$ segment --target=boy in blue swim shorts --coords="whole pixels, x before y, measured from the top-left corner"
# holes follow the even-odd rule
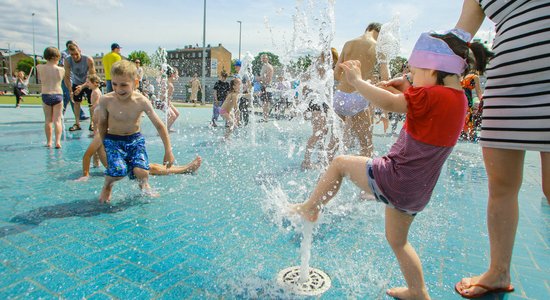
[[[108,166],[105,175],[105,182],[99,198],[100,202],[110,202],[113,184],[127,175],[132,179],[137,179],[144,194],[155,197],[159,196],[151,190],[148,180],[149,161],[145,146],[145,140],[140,131],[140,124],[142,112],[147,115],[157,130],[164,144],[165,152],[163,163],[170,168],[174,160],[167,128],[155,112],[150,101],[140,93],[136,91],[137,83],[137,70],[134,63],[124,60],[114,63],[111,69],[111,81],[114,92],[103,95],[96,110],[98,118],[98,131],[105,148]]]

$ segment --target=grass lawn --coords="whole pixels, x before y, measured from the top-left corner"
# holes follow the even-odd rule
[[[23,96],[23,100],[22,104],[31,105],[41,105],[42,103],[41,96],[37,95],[30,95],[28,96]],[[15,107],[15,96],[11,95],[3,95],[1,96],[0,97],[0,105],[4,104],[10,105],[14,105]],[[177,102],[173,102],[176,107],[193,107],[192,103]],[[206,104],[204,105],[199,105],[195,108],[211,108],[213,104]]]

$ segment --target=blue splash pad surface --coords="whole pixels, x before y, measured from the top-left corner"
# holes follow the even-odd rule
[[[301,202],[309,195],[320,173],[319,169],[304,172],[300,170],[303,148],[311,130],[310,123],[294,119],[258,123],[254,132],[251,127],[241,130],[228,145],[219,139],[223,134],[223,127],[209,128],[210,109],[180,109],[182,114],[171,137],[178,164],[185,164],[199,154],[204,160],[198,174],[150,177],[151,185],[160,192],[161,198],[141,198],[136,183],[125,179],[115,184],[112,206],[99,205],[97,198],[103,182],[102,168],[92,169],[92,177],[87,183],[73,182],[81,173],[81,156],[91,140],[86,130],[67,134],[61,150],[44,149],[43,116],[40,107],[25,106],[17,110],[10,107],[0,107],[0,147],[2,208],[0,215],[0,298],[90,299],[115,298],[169,299],[178,298],[214,299],[223,298],[303,298],[282,290],[276,283],[277,272],[287,267],[300,264],[300,236],[275,208],[280,197],[291,202]],[[459,299],[452,289],[461,277],[480,273],[487,267],[489,250],[486,223],[487,180],[478,144],[459,143],[444,168],[430,204],[416,219],[411,231],[410,240],[422,259],[427,284],[433,299]],[[404,284],[398,265],[384,237],[383,206],[379,203],[359,201],[357,188],[345,181],[339,194],[327,207],[313,238],[311,265],[326,272],[332,278],[332,288],[321,296],[326,299],[358,298],[365,299],[388,298],[384,294],[386,288]],[[540,159],[537,153],[527,153],[524,178],[520,198],[520,222],[513,256],[512,279],[516,289],[507,299],[544,299],[549,293],[550,245],[550,209],[542,193],[540,174]],[[163,154],[162,144],[150,122],[145,117],[142,130],[146,138],[151,162],[161,162]],[[395,138],[382,135],[376,126],[374,143],[379,155],[384,154]],[[66,125],[73,124],[68,111]]]

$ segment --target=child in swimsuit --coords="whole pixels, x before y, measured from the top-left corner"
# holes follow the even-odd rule
[[[141,189],[144,194],[159,197],[158,193],[153,193],[148,181],[149,167],[148,156],[145,147],[145,140],[140,131],[141,116],[144,112],[149,118],[157,130],[163,142],[165,150],[163,162],[169,169],[173,163],[174,158],[167,128],[155,112],[149,100],[136,90],[137,79],[137,70],[135,64],[125,60],[114,63],[111,69],[111,81],[114,92],[104,95],[100,100],[96,113],[98,117],[98,131],[106,151],[108,169],[105,173],[105,182],[99,198],[100,202],[110,202],[113,184],[127,175],[131,178],[137,178]]]
[[[63,68],[58,66],[57,64],[61,56],[59,50],[54,47],[47,47],[44,52],[44,58],[47,60],[47,64],[41,64],[37,66],[37,74],[41,82],[41,91],[42,95],[43,109],[45,116],[45,123],[46,147],[51,148],[52,144],[52,125],[55,126],[55,148],[57,149],[61,148],[62,123],[61,118],[63,106],[62,104],[63,98],[63,92],[61,88],[61,82],[63,79],[65,72]]]
[[[227,140],[238,124],[239,117],[238,116],[238,101],[240,92],[241,80],[238,78],[236,78],[232,80],[231,79],[229,93],[227,96],[220,109],[220,114],[226,123],[226,131],[224,137]]]
[[[361,79],[360,61],[347,61],[341,64],[347,79],[361,95],[371,100],[374,105],[384,110],[407,114],[405,125],[399,137],[386,156],[374,158],[355,156],[339,156],[334,159],[325,173],[318,182],[314,191],[306,202],[293,206],[292,210],[308,221],[315,222],[318,218],[321,208],[335,196],[345,176],[363,190],[374,196],[377,200],[386,204],[386,237],[397,258],[408,287],[393,288],[386,291],[389,296],[402,299],[430,299],[425,285],[419,257],[407,240],[409,229],[417,213],[422,211],[429,201],[443,165],[457,141],[462,129],[467,106],[466,98],[460,84],[459,76],[467,69],[468,52],[472,49],[478,66],[486,66],[486,57],[481,55],[477,46],[467,44],[470,38],[469,33],[455,29],[443,35],[423,33],[418,40],[409,59],[413,81],[412,85],[402,82],[397,83],[393,82],[385,83],[385,89],[377,87]]]

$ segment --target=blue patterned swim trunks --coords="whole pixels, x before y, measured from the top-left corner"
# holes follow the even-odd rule
[[[146,170],[149,170],[149,164],[148,157],[145,146],[145,139],[140,132],[127,136],[123,136],[108,134],[105,136],[104,145],[107,157],[108,167],[104,174],[113,177],[123,177],[127,175],[132,179],[136,179],[132,171],[135,167]]]

